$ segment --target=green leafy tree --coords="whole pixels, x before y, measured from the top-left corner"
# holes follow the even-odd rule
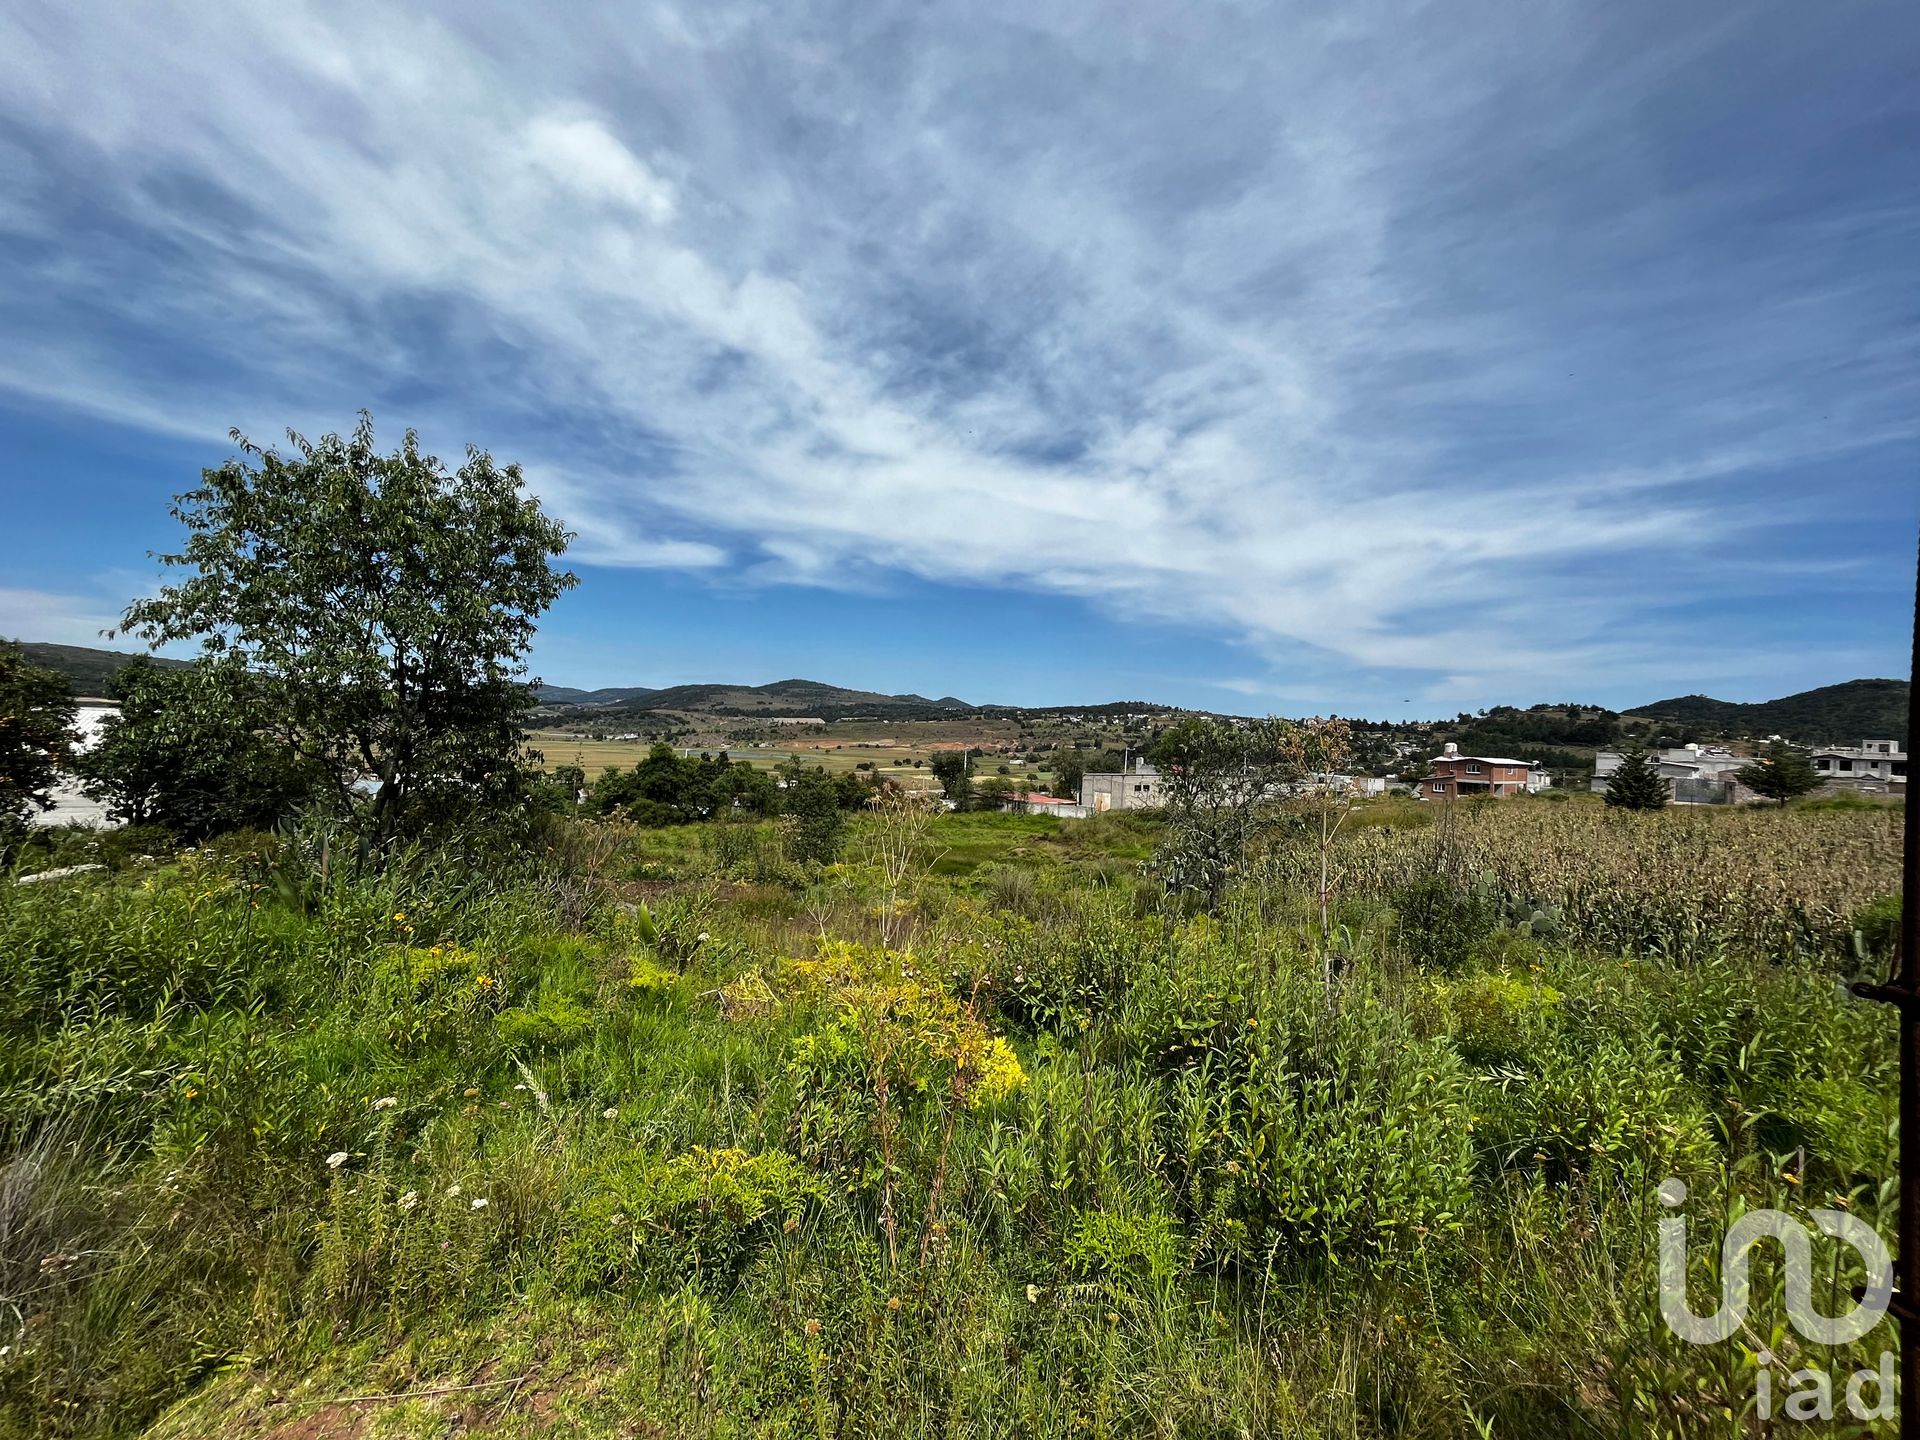
[[[52,809],[51,789],[70,754],[75,705],[66,679],[58,672],[31,664],[18,647],[0,643],[0,851],[5,851],[24,829],[31,812]]]
[[[458,802],[497,801],[524,785],[523,722],[535,699],[523,663],[538,618],[577,578],[554,567],[571,537],[525,490],[521,470],[471,446],[457,471],[421,450],[412,430],[391,454],[376,451],[371,417],[363,413],[352,433],[311,442],[290,432],[291,453],[259,448],[234,431],[242,455],[203,473],[201,486],[176,498],[172,512],[188,531],[182,550],[158,558],[189,576],[128,608],[123,625],[152,642],[198,638],[207,657],[233,658],[259,679],[280,743],[328,777],[342,802],[353,800],[355,780],[369,776],[376,786],[368,815],[370,831],[380,838],[443,813]]]
[[[1806,753],[1782,741],[1771,741],[1764,754],[1752,764],[1737,772],[1737,779],[1757,794],[1785,805],[1788,801],[1817,789],[1822,782]]]
[[[1151,867],[1172,890],[1197,895],[1216,907],[1238,871],[1254,838],[1277,821],[1286,786],[1303,775],[1302,747],[1293,740],[1293,727],[1276,717],[1239,724],[1208,716],[1195,716],[1171,725],[1157,740],[1150,755],[1163,776],[1166,824]]]
[[[1065,799],[1077,799],[1086,768],[1084,759],[1077,750],[1055,751],[1051,765],[1053,775],[1052,792],[1057,797]]]
[[[1625,751],[1621,763],[1609,778],[1604,802],[1610,807],[1629,810],[1644,811],[1663,809],[1671,800],[1671,785],[1658,771],[1648,752],[1637,744]]]
[[[664,742],[654,742],[647,758],[627,771],[614,767],[600,774],[588,792],[587,808],[603,815],[618,810],[628,819],[643,825],[664,826],[690,823],[742,811],[771,815],[779,809],[779,791],[770,777],[753,769],[747,762],[733,762],[726,753],[682,757]],[[848,804],[865,803],[865,790]]]
[[[1007,809],[1014,804],[1016,796],[1024,792],[1022,787],[1008,777],[993,775],[980,782],[974,790],[974,800],[982,809],[999,810]]]
[[[970,757],[966,751],[938,751],[932,757],[929,765],[947,797],[959,808],[965,808],[971,792]]]
[[[796,765],[788,775],[784,796],[786,813],[791,817],[788,841],[789,854],[800,863],[831,864],[838,856],[845,822],[841,791],[834,780],[821,768],[803,769]]]
[[[195,841],[230,830],[271,825],[310,796],[320,777],[274,734],[264,702],[264,686],[230,657],[177,669],[161,669],[142,656],[120,671],[112,684],[121,708],[104,720],[98,742],[75,761],[88,793],[106,804],[114,818],[130,824],[160,824],[180,838]]]

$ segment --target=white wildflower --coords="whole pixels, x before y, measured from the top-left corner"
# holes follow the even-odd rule
[[[402,1195],[397,1202],[399,1207],[403,1211],[410,1211],[417,1206],[419,1198],[417,1191],[409,1190]]]
[[[391,1109],[397,1106],[397,1097],[391,1096],[386,1096],[372,1101],[372,1109],[379,1111]]]
[[[449,1187],[446,1193],[448,1198],[458,1198],[462,1193],[462,1187],[457,1183]]]
[[[470,1209],[477,1211],[487,1208],[489,1204],[489,1200],[485,1197],[476,1197],[470,1203]]]
[[[610,1106],[603,1110],[602,1114],[602,1118],[610,1121],[617,1119],[619,1114],[618,1108],[614,1106]]]
[[[341,1151],[330,1154],[325,1161],[328,1168],[336,1170],[346,1163],[350,1157],[348,1152]]]

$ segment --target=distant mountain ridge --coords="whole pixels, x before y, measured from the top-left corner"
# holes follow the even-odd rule
[[[608,704],[645,699],[660,692],[652,687],[610,687],[590,691],[564,686],[542,685],[537,692],[541,702],[551,704]]]
[[[694,712],[765,719],[874,717],[889,719],[934,719],[979,712],[1071,713],[1140,712],[1179,708],[1139,700],[1038,707],[970,703],[950,694],[933,700],[914,693],[894,694],[856,689],[797,677],[756,685],[713,683],[658,687],[632,686],[593,689],[544,685],[536,692],[543,705],[554,707],[587,706],[606,713]],[[1856,743],[1865,739],[1902,739],[1906,734],[1910,687],[1905,680],[1865,677],[1762,702],[1730,702],[1696,694],[1656,701],[1622,712],[1626,716],[1690,728],[1705,736],[1756,737],[1779,734],[1802,743]],[[110,695],[114,675],[138,657],[136,653],[40,642],[14,641],[32,663],[62,673],[77,695]],[[154,664],[173,669],[193,662],[153,655]]]
[[[1721,734],[1760,737],[1777,734],[1802,743],[1857,743],[1865,739],[1903,739],[1907,732],[1910,682],[1891,679],[1857,679],[1764,702],[1738,703],[1695,694],[1659,701],[1624,712],[1628,716],[1653,719]]]
[[[916,694],[891,694],[859,690],[801,678],[792,678],[761,685],[691,684],[662,688],[632,687],[584,691],[568,687],[543,686],[538,693],[544,704],[581,705],[625,712],[695,711],[703,713],[768,718],[837,718],[862,712],[892,718],[919,718],[979,708],[949,696],[936,701]]]
[[[178,668],[192,663],[184,660],[87,647],[34,642],[14,642],[32,664],[58,672],[66,677],[74,694],[95,697],[110,696],[113,677],[128,664],[139,658],[149,658],[157,667]]]

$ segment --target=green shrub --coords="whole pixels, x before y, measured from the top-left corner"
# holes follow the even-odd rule
[[[549,994],[541,997],[536,1006],[510,1008],[496,1015],[494,1024],[503,1042],[510,1050],[522,1052],[563,1050],[582,1041],[591,1033],[594,1021],[591,1012],[578,1002],[565,996]]]
[[[1852,917],[1852,927],[1856,937],[1856,948],[1864,951],[1863,959],[1870,959],[1884,963],[1890,960],[1896,948],[1902,913],[1902,902],[1900,894],[1890,894],[1882,897],[1856,911]]]
[[[825,1197],[822,1182],[791,1156],[777,1151],[752,1154],[736,1148],[713,1149],[697,1146],[685,1154],[650,1164],[637,1174],[598,1185],[575,1214],[566,1246],[566,1266],[574,1284],[585,1287],[642,1279],[665,1287],[695,1278],[721,1282],[736,1273],[782,1231]]]
[[[409,1054],[431,1047],[456,1045],[474,1028],[507,1007],[513,981],[505,963],[458,944],[395,947],[387,952],[376,965],[372,1006],[389,1043]]]
[[[1529,1071],[1501,1076],[1497,1090],[1487,1096],[1476,1134],[1492,1163],[1502,1167],[1539,1171],[1562,1181],[1604,1162],[1634,1165],[1641,1175],[1692,1174],[1715,1153],[1711,1124],[1699,1099],[1673,1062],[1654,1044],[1608,1037],[1576,1048],[1549,1048],[1535,1055]]]
[[[639,953],[630,957],[628,983],[631,989],[642,994],[657,995],[670,991],[679,984],[680,976],[675,972],[664,967],[650,955]]]
[[[1500,973],[1473,976],[1441,988],[1438,995],[1453,1025],[1454,1042],[1462,1057],[1475,1066],[1492,1067],[1518,1064],[1550,1043],[1549,1031],[1560,1004],[1560,993],[1551,987]]]
[[[1460,968],[1481,942],[1494,932],[1499,918],[1497,906],[1484,890],[1460,885],[1444,876],[1432,874],[1413,881],[1391,896],[1397,920],[1396,936],[1403,951],[1418,964],[1445,971]]]
[[[1186,1269],[1185,1249],[1172,1222],[1163,1214],[1105,1210],[1083,1210],[1076,1213],[1063,1243],[1063,1260],[1070,1271],[1086,1277],[1165,1282]]]

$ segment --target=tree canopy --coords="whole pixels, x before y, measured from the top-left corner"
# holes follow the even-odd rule
[[[1238,724],[1205,715],[1186,718],[1161,733],[1150,754],[1161,775],[1167,824],[1152,866],[1171,889],[1196,894],[1217,905],[1255,836],[1278,819],[1277,805],[1289,783],[1306,773],[1318,742],[1299,735],[1291,724],[1275,717]]]
[[[1782,741],[1772,741],[1754,764],[1742,768],[1737,774],[1739,781],[1758,795],[1784,803],[1819,788],[1821,780],[1806,753]]]
[[[970,756],[967,751],[943,750],[935,753],[929,763],[933,774],[940,784],[947,798],[959,806],[964,806],[970,791]]]
[[[275,736],[265,709],[265,686],[230,656],[187,667],[161,668],[142,656],[116,674],[111,685],[121,708],[103,719],[99,740],[75,762],[89,794],[105,803],[115,818],[131,824],[157,823],[184,840],[196,840],[239,828],[269,826],[309,795],[322,777]]]
[[[371,417],[363,412],[352,432],[311,441],[289,432],[290,452],[256,446],[235,430],[241,455],[203,473],[200,486],[177,497],[172,512],[188,532],[181,550],[158,557],[187,577],[128,607],[123,624],[152,643],[197,638],[206,657],[234,659],[264,688],[267,715],[281,744],[324,776],[341,802],[352,801],[357,780],[372,779],[371,830],[381,835],[431,815],[457,797],[483,801],[522,779],[522,722],[534,699],[523,662],[537,619],[576,579],[553,564],[572,537],[527,494],[521,470],[471,446],[457,471],[422,450],[412,430],[390,454],[376,450]]]
[[[684,758],[663,742],[654,744],[646,758],[629,769],[614,767],[602,773],[588,790],[587,808],[602,815],[618,811],[637,823],[660,826],[689,823],[739,810],[767,816],[780,811],[780,792],[772,777],[743,762],[734,762],[724,753]]]
[[[1608,806],[1619,809],[1642,811],[1663,809],[1671,799],[1671,785],[1658,771],[1644,747],[1635,746],[1624,752],[1621,764],[1609,777],[1604,799]]]
[[[75,706],[66,679],[58,672],[29,663],[19,647],[0,643],[0,849],[6,845],[9,834],[18,835],[32,811],[52,809],[51,790],[70,751]]]

